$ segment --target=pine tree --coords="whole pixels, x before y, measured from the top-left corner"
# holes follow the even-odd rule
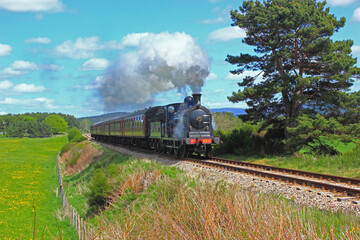
[[[352,40],[334,41],[330,37],[345,25],[345,17],[338,19],[325,6],[326,2],[318,2],[314,0],[278,0],[256,1],[244,1],[242,6],[237,10],[231,11],[231,17],[233,21],[233,25],[245,30],[247,35],[242,42],[254,47],[254,54],[242,53],[238,56],[228,55],[226,61],[237,66],[236,70],[230,72],[234,74],[241,74],[246,70],[258,71],[257,77],[247,76],[238,84],[241,88],[238,92],[234,92],[228,99],[233,102],[245,101],[249,107],[246,111],[251,120],[256,120],[264,119],[268,121],[281,120],[284,127],[284,135],[287,140],[290,136],[288,129],[296,124],[296,119],[302,112],[326,114],[327,110],[340,107],[340,99],[350,88],[355,80],[359,80],[360,74],[360,69],[356,67],[356,59],[352,57],[351,52]],[[255,81],[258,78],[262,77],[262,81]]]

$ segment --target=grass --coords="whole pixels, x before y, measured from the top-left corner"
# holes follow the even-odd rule
[[[164,166],[145,160],[134,159],[103,148],[103,154],[95,162],[81,172],[65,178],[67,194],[72,205],[76,207],[98,231],[104,239],[360,239],[360,223],[358,217],[352,214],[336,213],[327,212],[312,208],[294,205],[291,200],[272,194],[262,194],[242,189],[238,186],[230,185],[222,181],[212,184],[189,177],[183,172],[175,168]],[[91,186],[92,175],[97,169],[102,169],[113,192],[118,196],[111,206],[100,212],[93,211],[87,200]]]
[[[37,239],[75,239],[76,235],[75,231],[70,225],[69,221],[58,221],[54,214],[60,212],[61,204],[60,198],[56,198],[55,193],[58,186],[58,182],[56,168],[56,157],[60,149],[67,141],[66,136],[61,137],[43,138],[24,138],[20,139],[6,138],[0,138],[0,239],[26,239],[33,238],[34,234]],[[34,230],[34,216],[36,212],[35,223],[35,233]]]
[[[352,147],[346,146],[342,149],[346,149],[344,154],[335,156],[329,156],[323,155],[315,156],[307,154],[297,154],[290,156],[269,156],[265,157],[243,156],[231,155],[233,154],[222,155],[219,157],[236,160],[246,161],[280,167],[294,169],[298,169],[302,170],[335,175],[360,179],[360,147]]]

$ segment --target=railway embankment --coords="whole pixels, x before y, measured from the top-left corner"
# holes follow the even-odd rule
[[[130,239],[174,239],[200,239],[225,238],[271,239],[275,238],[282,239],[299,239],[303,238],[316,239],[356,239],[360,237],[360,224],[356,213],[356,205],[346,202],[338,202],[318,192],[301,187],[255,177],[197,165],[146,152],[140,152],[124,147],[86,142],[98,151],[98,155],[91,157],[86,166],[70,172],[64,176],[64,190],[70,203],[85,220],[105,239],[117,239],[126,237]]]

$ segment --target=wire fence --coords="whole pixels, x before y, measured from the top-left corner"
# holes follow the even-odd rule
[[[96,234],[93,230],[92,231],[91,225],[84,221],[84,219],[79,215],[75,209],[69,202],[65,195],[63,188],[63,183],[60,168],[60,156],[58,156],[57,159],[58,177],[59,181],[59,185],[60,195],[63,207],[65,214],[70,220],[71,223],[77,231],[79,240],[88,240],[101,239],[101,236]]]

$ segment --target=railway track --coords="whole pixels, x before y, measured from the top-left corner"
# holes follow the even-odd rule
[[[218,158],[202,159],[186,158],[185,161],[195,163],[201,165],[224,170],[249,174],[268,179],[276,180],[308,187],[319,189],[323,191],[327,191],[328,196],[336,196],[338,201],[347,200],[352,200],[353,203],[360,204],[360,180],[356,179],[310,172],[298,170],[282,168],[246,162],[236,161]]]

